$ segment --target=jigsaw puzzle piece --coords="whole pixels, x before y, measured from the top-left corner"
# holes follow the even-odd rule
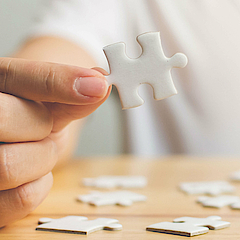
[[[230,226],[230,222],[222,221],[221,220],[222,218],[218,216],[210,216],[206,218],[202,218],[184,217],[178,218],[173,221],[175,223],[187,223],[195,225],[193,226],[198,226],[207,227],[211,230],[216,230],[228,227]]]
[[[84,178],[83,180],[83,184],[86,186],[94,187],[99,188],[113,188],[117,187],[122,188],[142,188],[146,186],[147,185],[147,181],[146,177],[142,176],[100,176],[96,178]]]
[[[198,198],[197,201],[198,202],[202,204],[205,207],[222,208],[222,207],[231,205],[237,202],[240,202],[240,198],[236,196],[227,195],[223,195],[221,196],[215,197],[211,197],[203,196]]]
[[[123,109],[140,106],[144,103],[143,99],[139,95],[137,89],[139,85],[135,83],[134,79],[139,78],[140,73],[136,71],[136,64],[133,59],[128,58],[126,55],[126,48],[125,43],[121,42],[119,43],[112,44],[102,48],[105,54],[109,65],[110,71],[110,75],[107,76],[107,80],[110,85],[112,84],[116,86],[120,99]]]
[[[113,205],[130,206],[134,202],[146,201],[146,196],[128,191],[122,191],[106,192],[102,192],[94,191],[89,194],[85,195],[79,195],[77,199],[77,200],[81,202],[88,203],[91,205],[98,206]]]
[[[215,230],[225,228],[230,226],[230,222],[221,221],[221,217],[215,216],[211,216],[206,218],[201,218],[183,217],[175,219],[173,222],[162,222],[150,225],[145,230],[149,231],[172,234],[176,235],[189,236],[189,237],[194,236],[200,235],[208,232],[210,230],[208,229]]]
[[[235,171],[237,172],[233,172],[230,176],[230,179],[234,181],[240,181],[240,171]]]
[[[184,182],[179,185],[181,186],[179,186],[181,190],[188,194],[201,194],[218,195],[224,193],[232,193],[235,189],[236,188],[228,183],[229,182],[223,181],[204,181],[200,182]]]
[[[237,202],[236,202],[230,205],[231,208],[236,210],[240,210],[240,201],[239,201]]]
[[[161,44],[160,33],[158,32],[147,32],[149,33],[142,34],[137,37],[138,42],[142,48],[142,53],[139,58],[133,59],[129,58],[126,54],[126,48],[125,43],[117,43],[104,47],[103,50],[109,63],[110,75],[107,77],[109,84],[113,84],[117,87],[122,105],[122,108],[125,109],[139,106],[145,103],[138,93],[138,87],[142,84],[148,84],[152,86],[155,100],[160,100],[171,96],[177,94],[177,91],[173,83],[170,71],[174,67],[182,68],[186,66],[188,60],[184,54],[178,53],[170,58],[165,57]]]
[[[178,235],[185,236],[195,236],[203,234],[208,232],[210,230],[206,227],[197,227],[191,224],[181,223],[166,222],[163,222],[159,223],[153,224],[147,227],[146,230],[149,231],[163,233]]]
[[[93,220],[88,220],[88,218],[80,216],[69,216],[62,218],[58,219],[44,218],[39,219],[39,221],[40,225],[36,228],[36,230],[49,231],[53,231],[70,233],[87,234],[88,234],[95,231],[102,230],[110,230],[114,231],[122,229],[122,225],[118,223],[118,220],[114,219],[104,218],[100,218]]]

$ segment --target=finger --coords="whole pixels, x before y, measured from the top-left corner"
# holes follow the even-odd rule
[[[38,206],[45,198],[49,192],[52,186],[53,181],[52,174],[48,172],[48,174],[41,178],[13,189],[2,191],[0,191],[0,228],[7,225],[26,216]]]
[[[27,100],[3,93],[0,93],[0,142],[16,142],[31,141],[35,141],[43,139],[49,135],[52,129],[53,123],[53,119],[51,114],[49,110],[45,107],[43,103]]]
[[[87,116],[93,112],[109,97],[112,87],[110,86],[106,95],[102,100],[97,103],[89,105],[80,105],[82,106],[76,105],[63,104],[55,103],[44,103],[44,104],[49,110],[52,114],[53,118],[53,125],[52,132],[56,132],[61,130],[66,126],[72,121],[74,120],[83,118]]]
[[[0,144],[0,190],[4,190],[17,187],[27,182],[30,182],[39,178],[45,175],[52,170],[58,159],[57,148],[55,143],[51,139],[47,138],[43,140],[38,142],[19,143],[9,144]]]
[[[91,68],[103,74],[104,76],[108,76],[109,74],[105,69],[98,67],[95,67]]]
[[[108,86],[106,79],[99,71],[72,66],[52,63],[39,62],[20,59],[6,58],[0,58],[0,92],[8,93],[17,96],[27,99],[37,101],[57,102],[71,104],[89,104],[98,102],[106,95]]]

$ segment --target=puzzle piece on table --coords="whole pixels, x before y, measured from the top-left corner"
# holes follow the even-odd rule
[[[234,181],[240,181],[240,171],[235,171],[237,172],[233,172],[230,176],[230,179]]]
[[[240,198],[237,196],[226,195],[222,195],[222,196],[215,197],[211,197],[203,196],[198,198],[197,201],[198,202],[202,204],[205,207],[221,208],[222,207],[231,205],[235,203],[240,202]]]
[[[93,178],[84,178],[83,180],[83,184],[86,186],[88,186],[100,188],[113,188],[117,187],[122,188],[141,188],[146,186],[147,185],[147,181],[146,177],[142,176],[99,176],[101,177]]]
[[[115,205],[128,206],[132,205],[133,202],[146,201],[146,196],[128,191],[123,191],[105,192],[93,191],[89,194],[85,195],[79,195],[77,199],[77,200],[86,203],[90,203],[88,204],[96,206],[111,205]]]
[[[57,219],[45,218],[40,218],[39,220],[39,224],[40,224],[36,229],[36,230],[49,231],[53,231],[71,233],[86,234],[86,235],[92,232],[100,230],[111,230],[113,231],[122,229],[122,225],[117,222],[119,221],[115,219],[103,218],[99,218],[94,220],[90,220],[89,221],[87,217],[77,216],[69,216]]]
[[[142,105],[144,102],[142,98],[138,95],[138,88],[140,84],[150,84],[152,87],[155,100],[160,100],[171,96],[177,94],[177,91],[173,83],[170,71],[173,67],[182,68],[187,65],[187,57],[180,52],[169,58],[165,56],[161,45],[160,34],[159,32],[150,32],[139,35],[136,40],[142,48],[142,53],[140,57],[135,59],[129,58],[126,54],[126,48],[125,43],[121,42],[109,45],[103,48],[105,54],[109,64],[110,74],[107,78],[109,84],[113,84],[117,87],[121,101],[123,109],[133,108]]]
[[[150,225],[145,229],[149,231],[172,234],[186,236],[194,236],[203,234],[208,232],[210,230],[208,229],[215,230],[225,228],[230,226],[230,222],[221,221],[221,217],[215,216],[209,216],[211,217],[203,218],[183,217],[175,219],[174,220],[173,222],[162,222]]]
[[[228,182],[224,181],[203,181],[201,182],[187,182],[181,183],[179,187],[180,187],[181,190],[188,194],[201,194],[218,195],[222,193],[230,193],[234,191],[235,190],[234,186],[230,185]]]
[[[231,208],[236,210],[240,210],[240,201],[239,201],[237,202],[236,202],[230,205]]]

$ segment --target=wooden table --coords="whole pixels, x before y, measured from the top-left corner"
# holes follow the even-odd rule
[[[45,201],[31,214],[22,220],[0,230],[0,239],[8,240],[12,239],[17,240],[39,239],[43,240],[52,239],[123,239],[127,240],[134,239],[186,239],[187,237],[150,232],[145,231],[146,226],[155,223],[163,221],[171,221],[175,218],[184,216],[205,217],[212,215],[217,215],[222,216],[223,220],[231,222],[231,227],[221,230],[211,231],[206,234],[194,237],[194,239],[217,239],[219,240],[240,239],[240,210],[231,210],[228,206],[221,209],[204,208],[195,202],[196,196],[188,196],[181,192],[177,188],[179,182],[186,181],[217,180],[228,180],[229,174],[232,172],[240,169],[240,159],[201,158],[180,156],[155,159],[144,159],[128,156],[121,157],[93,158],[71,161],[65,168],[60,171],[54,173],[54,185],[51,192]],[[82,177],[94,177],[105,174],[110,175],[143,175],[147,176],[149,183],[147,187],[143,189],[136,189],[135,192],[146,195],[148,198],[147,202],[136,203],[129,207],[113,206],[108,206],[96,207],[77,202],[76,198],[78,194],[86,194],[92,189],[80,186]],[[61,218],[67,215],[74,215],[85,216],[90,219],[94,219],[100,217],[105,217],[118,219],[123,226],[123,230],[114,232],[108,231],[100,231],[92,233],[88,236],[75,234],[35,231],[39,217]],[[240,183],[233,183],[237,188],[236,195],[240,196]]]

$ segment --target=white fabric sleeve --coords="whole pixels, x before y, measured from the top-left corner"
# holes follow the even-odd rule
[[[107,45],[116,42],[123,41],[127,33],[127,29],[130,23],[129,17],[126,10],[126,2],[123,0],[106,0],[102,1],[98,0],[47,0],[42,2],[42,9],[40,9],[39,14],[36,18],[33,26],[30,31],[29,37],[52,36],[58,36],[67,39],[76,43],[88,51],[100,66],[105,67],[106,65],[106,60],[103,53],[102,48]]]

